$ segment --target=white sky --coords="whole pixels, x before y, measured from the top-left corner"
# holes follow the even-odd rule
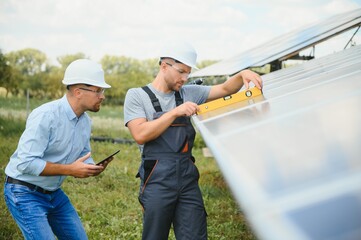
[[[0,0],[0,49],[5,53],[26,48],[34,48],[44,52],[56,65],[56,57],[82,52],[94,60],[98,61],[105,55],[111,55],[133,57],[138,59],[157,58],[158,52],[164,44],[178,38],[186,40],[195,46],[198,52],[198,60],[219,60],[231,57],[289,31],[327,18],[339,13],[361,8],[361,0],[206,0],[83,0]],[[332,45],[331,49],[335,51],[342,49],[354,32],[348,32],[345,38],[338,38]],[[361,41],[360,32],[356,37],[358,45]]]

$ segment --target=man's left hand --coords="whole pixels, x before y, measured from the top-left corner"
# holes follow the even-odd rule
[[[240,72],[240,73],[242,77],[245,88],[248,89],[249,87],[249,83],[252,82],[253,82],[256,87],[260,89],[262,89],[263,85],[263,82],[261,76],[256,73],[252,71],[247,69]]]

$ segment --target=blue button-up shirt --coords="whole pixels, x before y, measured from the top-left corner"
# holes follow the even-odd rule
[[[18,146],[14,154],[10,157],[10,161],[5,170],[6,174],[13,178],[37,185],[47,190],[55,190],[60,187],[66,176],[40,176],[40,173],[45,169],[46,162],[50,162],[60,164],[70,164],[79,158],[91,151],[90,145],[91,121],[88,115],[84,113],[78,118],[72,109],[65,95],[63,98],[45,104],[33,110],[27,119],[26,128],[19,141]],[[89,163],[95,163],[91,157],[84,162]]]

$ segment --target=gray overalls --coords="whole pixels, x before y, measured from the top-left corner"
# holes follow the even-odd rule
[[[172,124],[161,136],[145,144],[143,149],[142,160],[138,175],[141,179],[139,199],[144,211],[143,216],[143,239],[150,240],[167,240],[172,222],[177,240],[188,239],[192,239],[196,240],[207,239],[207,232],[206,213],[201,193],[198,185],[199,173],[191,153],[195,136],[195,131],[190,121],[190,117],[178,117]],[[151,90],[146,86],[142,89],[147,92],[150,97],[155,110],[154,119],[158,118],[164,113],[161,108],[159,101]],[[177,106],[184,103],[178,91],[175,96]]]

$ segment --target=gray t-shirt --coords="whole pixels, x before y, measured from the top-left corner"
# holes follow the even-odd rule
[[[153,115],[155,112],[154,108],[148,95],[142,88],[133,88],[128,90],[125,98],[124,111],[124,122],[126,126],[129,121],[138,118],[145,118],[148,120],[153,120]],[[195,103],[199,105],[203,103],[207,100],[211,87],[211,86],[188,85],[184,85],[180,90],[180,94],[184,102],[190,101]],[[169,93],[165,93],[157,91],[151,84],[146,85],[149,87],[159,100],[161,107],[164,112],[169,111],[176,107],[174,92]]]
[[[141,118],[146,118],[148,121],[153,120],[153,116],[155,112],[154,108],[148,95],[141,87],[129,89],[127,93],[125,98],[124,109],[124,123],[126,126],[128,122],[134,119]],[[183,102],[191,101],[199,105],[207,101],[211,86],[189,85],[184,85],[179,91],[182,98],[183,98]],[[146,85],[149,87],[159,100],[161,107],[164,112],[169,111],[176,107],[174,92],[169,93],[165,93],[157,91],[151,84]],[[142,151],[142,146],[140,146],[140,150]]]

